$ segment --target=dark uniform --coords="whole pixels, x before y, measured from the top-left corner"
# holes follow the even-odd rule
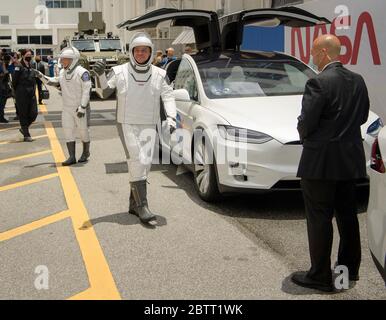
[[[36,95],[36,71],[31,67],[26,65],[23,59],[20,64],[16,66],[14,75],[12,79],[13,87],[15,91],[15,95],[16,101],[18,108],[18,113],[20,121],[21,129],[24,137],[30,137],[29,128],[32,123],[36,120],[38,113]]]
[[[7,89],[8,87],[9,75],[5,69],[5,67],[1,60],[0,61],[0,121],[1,123],[5,123],[9,122],[4,118],[4,110],[7,100],[8,93]]]
[[[37,78],[36,81],[38,90],[39,104],[42,104],[42,100],[43,96],[42,91],[42,82],[41,80]],[[39,62],[35,62],[33,65],[33,68],[39,71],[43,74],[45,74],[45,68],[43,64],[42,64],[40,60]]]

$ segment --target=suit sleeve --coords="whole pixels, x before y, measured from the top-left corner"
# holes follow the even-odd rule
[[[82,76],[81,78],[82,80],[82,86],[81,84],[82,90],[82,95],[81,104],[83,107],[87,107],[89,105],[90,99],[90,93],[92,88],[92,84],[89,72],[87,71],[85,71]]]
[[[317,78],[309,79],[306,85],[302,103],[302,107],[301,114],[298,118],[298,123],[297,128],[300,136],[300,140],[303,141],[318,129],[320,117],[326,104],[326,97],[323,91],[322,86],[320,82]]]
[[[19,66],[16,66],[15,69],[15,71],[12,77],[12,85],[14,90],[16,90],[18,85],[22,70],[23,69]]]
[[[363,78],[362,77],[363,87],[363,94],[364,98],[363,113],[362,121],[361,123],[362,125],[366,123],[368,119],[370,108],[370,101],[367,87],[365,82]]]
[[[167,116],[175,121],[177,113],[176,110],[176,105],[172,87],[169,85],[168,80],[165,76],[162,81],[161,88],[161,96]]]

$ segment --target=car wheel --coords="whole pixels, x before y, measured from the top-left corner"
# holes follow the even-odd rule
[[[210,145],[207,138],[203,140],[198,142],[195,141],[195,147],[193,151],[194,157],[193,156],[194,164],[194,184],[197,191],[201,199],[208,202],[213,202],[219,200],[221,197],[218,187],[217,180],[216,163],[214,157],[213,149],[209,147]]]

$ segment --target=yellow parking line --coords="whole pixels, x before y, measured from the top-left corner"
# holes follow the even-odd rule
[[[45,104],[41,104],[43,105],[40,105],[40,111],[43,113],[47,113],[47,111],[48,113],[47,108]]]
[[[28,180],[0,187],[0,192],[9,190],[25,186],[40,182],[54,178],[59,176],[58,173],[54,173],[52,174],[51,174]]]
[[[28,158],[35,157],[42,155],[48,154],[51,153],[51,150],[48,150],[44,151],[28,154],[12,158],[11,158],[0,160],[0,164],[2,164],[6,163],[20,160]]]
[[[67,210],[42,219],[16,228],[11,230],[0,233],[0,242],[8,240],[21,235],[35,230],[64,219],[70,217],[70,212]]]
[[[90,288],[89,288],[84,291],[72,297],[68,298],[68,300],[98,300],[98,298],[95,298],[95,292]]]
[[[0,145],[4,145],[16,143],[20,142],[23,140],[15,141],[17,140],[13,140],[11,141],[0,141]],[[47,135],[41,135],[39,136],[34,136],[33,138],[34,140],[41,139],[47,137]]]
[[[5,129],[0,129],[0,132],[4,132],[13,130],[18,129],[20,129],[20,126],[11,126],[13,127],[3,128]],[[30,129],[32,126],[36,126],[42,124],[40,123],[33,123],[32,125],[31,123]]]
[[[113,277],[93,227],[91,226],[86,229],[82,228],[84,222],[90,220],[89,216],[82,199],[76,183],[71,173],[70,167],[57,167],[61,181],[63,190],[71,216],[75,233],[79,244],[89,279],[90,285],[90,289],[93,294],[92,299],[121,299]],[[55,162],[60,163],[65,159],[64,154],[51,122],[45,122],[46,129],[51,145]]]

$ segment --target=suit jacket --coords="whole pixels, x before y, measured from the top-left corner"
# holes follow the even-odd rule
[[[307,82],[303,99],[301,114],[298,118],[298,129],[303,146],[303,150],[298,171],[298,177],[316,180],[331,180],[336,181],[357,179],[366,177],[366,162],[360,126],[367,121],[369,112],[369,100],[367,88],[363,78],[359,75],[346,69],[341,63],[337,62],[327,66],[325,70]]]
[[[45,74],[45,68],[43,64],[44,63],[38,62],[40,63],[34,62],[32,65],[33,68],[39,71],[44,74]]]

